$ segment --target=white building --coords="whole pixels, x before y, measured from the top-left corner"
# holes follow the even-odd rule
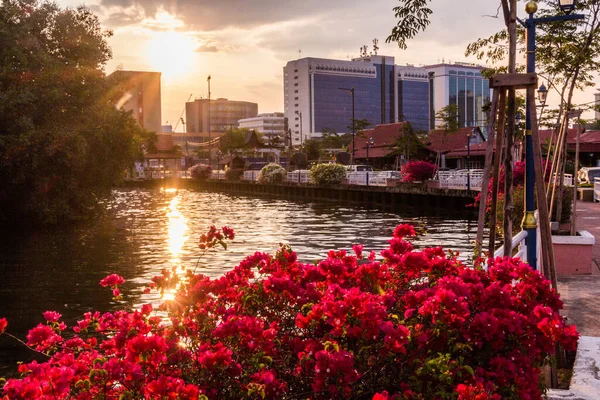
[[[451,64],[443,63],[422,67],[428,71],[433,89],[430,101],[435,112],[431,116],[431,130],[443,122],[435,119],[435,113],[439,112],[442,108],[451,104],[457,104],[459,118],[459,127],[485,125],[487,116],[482,107],[490,100],[491,95],[488,79],[482,76],[483,67],[467,63],[457,63]]]
[[[246,128],[260,133],[264,135],[264,137],[269,139],[275,136],[279,136],[283,140],[286,128],[284,113],[278,112],[273,113],[260,113],[257,117],[241,119],[238,121],[239,125],[239,128]]]

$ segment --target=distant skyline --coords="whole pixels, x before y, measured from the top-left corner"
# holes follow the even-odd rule
[[[407,51],[400,50],[395,43],[386,44],[385,40],[396,23],[393,8],[399,4],[398,0],[351,1],[345,0],[304,0],[300,2],[288,0],[91,0],[82,2],[98,15],[104,28],[113,30],[114,34],[109,40],[114,58],[106,64],[106,72],[111,73],[120,65],[124,70],[162,71],[162,123],[175,126],[189,98],[205,98],[208,92],[206,78],[211,75],[211,96],[259,103],[259,113],[283,111],[283,68],[288,61],[302,57],[346,59],[358,56],[360,46],[367,45],[371,50],[373,38],[379,39],[379,55],[395,56],[397,64],[431,64],[441,62],[471,62],[483,64],[474,58],[464,58],[464,52],[468,43],[496,32],[504,27],[502,20],[495,18],[499,2],[485,2],[474,0],[434,1],[430,4],[433,11],[431,26],[409,42]],[[575,95],[574,103],[586,103],[594,100],[595,87]],[[57,0],[60,6],[76,6],[83,3],[79,0]],[[556,95],[550,93],[549,102],[557,102]],[[180,123],[176,131],[183,131]]]

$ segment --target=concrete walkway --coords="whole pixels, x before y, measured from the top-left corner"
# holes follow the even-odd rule
[[[567,317],[569,322],[575,324],[581,335],[600,337],[600,203],[594,203],[578,201],[576,206],[577,214],[577,230],[588,230],[596,239],[593,250],[592,275],[582,276],[575,276],[558,278],[558,289],[565,306],[562,314]]]

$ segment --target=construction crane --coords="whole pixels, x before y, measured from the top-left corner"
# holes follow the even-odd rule
[[[184,107],[180,116],[174,128],[173,127],[173,132],[176,132],[176,130],[180,122],[182,122],[182,123],[185,129],[185,126],[185,122],[183,122],[183,114],[184,114],[186,109],[186,105],[184,103]],[[186,101],[186,103],[189,102],[193,95],[194,94],[190,94],[190,95]],[[184,128],[184,132],[185,130]]]

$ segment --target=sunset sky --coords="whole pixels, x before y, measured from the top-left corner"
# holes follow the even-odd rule
[[[113,30],[114,35],[109,41],[113,51],[113,58],[105,68],[108,74],[120,66],[127,70],[149,70],[162,72],[162,122],[175,125],[189,96],[198,98],[207,96],[206,76],[211,75],[212,98],[220,97],[257,102],[260,112],[283,111],[283,93],[282,70],[287,61],[301,57],[319,57],[341,59],[358,56],[361,45],[371,46],[372,38],[379,38],[379,54],[395,56],[397,64],[429,64],[444,61],[478,61],[464,58],[465,45],[478,38],[491,35],[502,28],[502,20],[494,18],[499,1],[461,0],[433,0],[433,20],[428,30],[410,42],[408,50],[402,51],[394,44],[386,44],[385,40],[395,25],[393,7],[399,4],[398,0],[187,0],[91,0],[83,2],[98,15],[104,27]],[[577,95],[575,103],[593,102],[594,88]],[[75,6],[82,4],[81,0],[57,0],[60,6]]]

